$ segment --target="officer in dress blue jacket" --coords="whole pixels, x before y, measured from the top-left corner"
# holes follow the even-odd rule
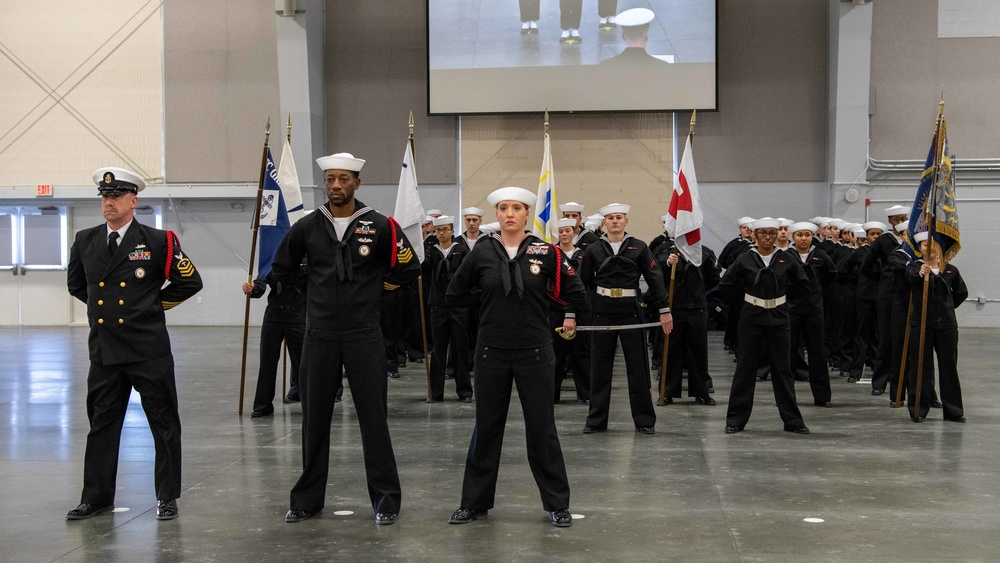
[[[790,318],[790,341],[793,354],[804,346],[808,355],[808,365],[809,383],[816,406],[831,407],[831,389],[825,347],[825,301],[824,296],[836,279],[836,265],[823,250],[812,246],[813,235],[818,228],[811,222],[799,222],[791,225],[789,229],[795,245],[787,253],[800,259],[803,271],[808,279],[808,283],[790,288],[788,295]]]
[[[600,208],[607,234],[585,251],[579,275],[590,295],[594,325],[621,326],[640,324],[639,277],[644,277],[649,287],[648,303],[658,310],[663,333],[670,333],[673,321],[666,300],[666,292],[661,271],[646,244],[626,233],[630,205],[613,203]],[[616,345],[620,340],[625,361],[631,412],[636,432],[654,435],[656,417],[650,395],[649,367],[646,344],[643,329],[596,331],[592,337],[591,362],[591,404],[583,432],[589,434],[606,431],[608,424],[612,386],[612,374]]]
[[[771,218],[752,223],[758,247],[741,255],[723,275],[720,285],[732,294],[742,294],[745,302],[739,321],[739,351],[732,386],[725,430],[726,434],[741,432],[748,421],[752,410],[757,368],[762,356],[768,358],[775,400],[786,431],[802,434],[809,434],[796,403],[793,377],[790,368],[790,321],[787,294],[790,287],[809,283],[798,258],[784,251],[775,250],[774,243],[780,222]]]
[[[303,472],[290,494],[290,507],[284,521],[297,523],[314,515],[325,507],[330,449],[330,427],[337,388],[342,384],[342,370],[347,377],[360,426],[369,493],[377,524],[394,524],[400,508],[401,490],[387,422],[387,385],[384,344],[380,326],[382,292],[397,290],[401,284],[419,277],[420,265],[399,224],[357,200],[354,194],[361,184],[359,173],[365,161],[344,152],[317,159],[317,164],[324,170],[328,202],[293,225],[275,254],[272,270],[278,282],[292,284],[299,280],[299,265],[308,258],[306,328],[299,383],[303,414]]]
[[[453,217],[444,215],[433,220],[438,243],[430,247],[422,265],[423,278],[426,282],[434,346],[430,367],[431,389],[431,401],[444,401],[445,370],[450,351],[454,366],[454,376],[458,398],[463,402],[472,402],[473,389],[468,369],[468,331],[469,307],[450,305],[446,300],[447,287],[469,252],[468,247],[454,240]]]
[[[493,508],[504,433],[513,383],[517,386],[523,412],[529,465],[539,490],[543,506],[555,527],[567,527],[573,523],[569,512],[570,490],[554,419],[553,394],[554,356],[548,318],[550,301],[577,310],[585,307],[583,286],[559,249],[524,231],[530,207],[536,200],[535,194],[521,188],[511,187],[494,190],[487,199],[496,210],[501,231],[479,242],[452,279],[446,294],[449,303],[462,306],[472,299],[474,289],[478,288],[482,305],[476,356],[475,396],[476,400],[476,420],[467,456],[460,506],[451,516],[449,523],[462,524],[473,521]],[[576,327],[574,316],[568,312],[562,329],[572,332]]]
[[[924,231],[913,235],[914,241],[920,244],[919,248],[922,258],[916,260],[906,267],[905,278],[910,287],[913,307],[910,323],[911,338],[908,353],[908,387],[909,394],[907,405],[911,418],[916,422],[922,422],[926,417],[933,398],[934,366],[932,354],[936,355],[943,416],[945,420],[966,423],[957,366],[958,353],[958,328],[955,309],[968,298],[968,289],[957,267],[949,263],[941,267],[938,247],[932,253],[928,243],[928,232]],[[925,274],[931,276],[928,285],[926,322],[923,346],[923,374],[921,378],[921,394],[919,407],[915,405],[916,382],[918,370],[920,325],[922,313]]]
[[[132,388],[139,393],[155,444],[154,480],[157,500],[156,519],[165,520],[178,517],[176,500],[181,494],[181,435],[173,361],[164,312],[196,294],[202,287],[202,281],[189,258],[182,252],[175,233],[147,227],[135,220],[133,213],[145,184],[137,174],[120,168],[100,168],[93,176],[100,192],[106,224],[78,232],[70,251],[67,275],[69,293],[87,304],[90,329],[89,342],[90,368],[87,384],[87,411],[90,424],[84,462],[84,486],[80,505],[67,514],[68,520],[84,519],[113,510],[120,436]]]

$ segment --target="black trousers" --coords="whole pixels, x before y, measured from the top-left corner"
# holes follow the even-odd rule
[[[289,393],[298,392],[298,378],[304,333],[304,324],[294,323],[287,323],[264,320],[261,327],[260,340],[260,362],[255,394],[253,402],[253,410],[259,411],[270,412],[274,411],[273,402],[276,390],[276,378],[283,342],[287,343],[288,349],[288,356],[291,364]]]
[[[880,297],[876,304],[877,330],[877,345],[873,367],[872,383],[873,389],[884,389],[890,376],[892,360],[891,320],[892,310],[892,297],[884,298]]]
[[[476,351],[475,393],[476,397],[476,422],[468,450],[460,505],[477,511],[493,509],[505,427],[511,399],[512,384],[516,384],[524,418],[526,444],[529,467],[539,490],[544,510],[551,511],[569,508],[570,492],[564,460],[556,429],[552,402],[554,355],[551,345],[546,344],[534,349],[506,349],[480,345]]]
[[[130,395],[133,388],[138,392],[152,435],[155,449],[154,478],[157,500],[173,500],[181,495],[181,432],[172,354],[156,359],[125,364],[107,365],[91,362],[88,378],[87,411],[90,424],[84,460],[84,484],[80,502],[100,506],[112,505],[115,499],[117,470],[121,433]]]
[[[580,27],[582,4],[582,0],[560,0],[560,10],[561,30],[577,29]]]
[[[708,373],[707,314],[704,310],[692,311],[675,310],[672,315],[674,323],[669,342],[666,372],[666,397],[681,397],[683,368],[688,367],[688,397],[708,397],[707,388],[711,385]]]
[[[841,321],[839,329],[839,347],[841,351],[839,358],[834,358],[833,362],[835,369],[844,372],[848,372],[853,361],[854,356],[855,340],[857,329],[857,308],[856,301],[844,299],[841,314]],[[848,289],[844,291],[853,291],[853,289]]]
[[[853,355],[848,369],[850,378],[860,379],[866,364],[871,363],[874,359],[877,346],[877,306],[875,301],[858,300],[856,306],[857,313]]]
[[[384,362],[384,346],[379,325],[374,324],[338,330],[307,327],[299,381],[303,415],[303,472],[291,491],[290,508],[317,512],[324,507],[329,468],[331,420],[334,408],[334,398],[345,370],[359,423],[370,499],[375,512],[399,513],[401,497],[400,484],[387,422],[387,381]]]
[[[808,366],[809,382],[814,401],[817,405],[831,401],[831,390],[829,372],[824,348],[825,338],[824,313],[815,313],[808,315],[790,315],[790,339],[792,355],[804,345],[808,358]]]
[[[724,346],[735,351],[738,347],[739,321],[744,301],[744,294],[730,297],[724,337]]]
[[[394,291],[385,293],[381,299],[380,326],[383,334],[386,360],[386,370],[390,372],[398,372],[400,357],[405,358],[406,352],[405,334],[406,330],[406,296],[401,288]]]
[[[520,16],[522,22],[535,21],[540,20],[540,0],[519,0]]]
[[[731,391],[727,415],[727,424],[743,429],[751,415],[755,390],[757,369],[762,357],[767,358],[770,368],[774,397],[782,420],[786,426],[795,426],[802,425],[803,421],[796,402],[793,378],[789,367],[790,349],[790,328],[788,324],[773,326],[757,325],[741,320],[739,330],[740,351]]]
[[[612,374],[616,345],[620,340],[625,361],[631,411],[635,428],[654,426],[656,418],[650,393],[650,380],[645,335],[642,329],[595,331],[592,337],[591,368],[591,402],[586,425],[606,430],[608,424],[612,385]],[[621,325],[638,324],[640,320],[637,314],[605,314],[595,313],[593,319],[594,325]]]
[[[591,332],[579,332],[574,339],[567,341],[557,335],[553,337],[553,345],[555,356],[554,402],[560,402],[561,386],[566,374],[567,369],[571,369],[575,385],[577,400],[591,400]],[[577,316],[577,322],[581,324],[590,324],[590,319]]]
[[[890,367],[888,375],[888,384],[890,392],[890,400],[894,402],[899,385],[899,376],[903,359],[904,341],[906,336],[907,318],[907,311],[893,308],[890,315],[890,332],[891,346]],[[885,389],[885,383],[880,387],[875,387],[875,382],[873,379],[873,388],[878,389]],[[904,393],[905,395],[906,381],[906,372],[904,369]]]
[[[919,415],[926,418],[930,404],[934,397],[934,364],[932,354],[936,355],[937,360],[940,395],[944,418],[957,418],[964,415],[961,389],[957,370],[958,328],[933,328],[928,327],[925,332],[923,370]],[[910,416],[914,416],[914,409],[919,348],[919,326],[911,326],[907,368],[908,372],[908,396],[907,404]]]
[[[598,9],[599,17],[609,17],[617,15],[618,5],[618,0],[598,0]]]
[[[432,399],[438,401],[444,399],[445,370],[447,363],[449,344],[454,364],[454,375],[458,398],[464,398],[473,396],[473,388],[468,369],[468,352],[467,335],[468,309],[461,307],[446,307],[432,306],[430,311],[434,341],[434,349],[431,359],[430,370]]]

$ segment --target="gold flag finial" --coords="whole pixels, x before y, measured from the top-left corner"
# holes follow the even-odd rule
[[[267,118],[267,119],[265,131],[265,146],[267,146],[269,141],[270,129],[270,117]]]
[[[412,110],[409,111],[408,124],[409,133],[410,137],[412,137],[414,133],[414,119],[413,115]]]
[[[689,135],[693,137],[694,128],[696,123],[696,109],[692,111],[692,115],[690,120],[689,131]]]
[[[288,115],[286,129],[286,139],[289,143],[290,141],[291,129],[292,128],[291,121],[290,112]]]
[[[544,113],[544,133],[546,134],[548,133],[549,121],[549,113],[547,109],[547,107]]]

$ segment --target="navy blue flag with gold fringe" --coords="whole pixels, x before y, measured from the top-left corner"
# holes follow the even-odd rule
[[[955,191],[955,175],[952,158],[948,151],[947,128],[946,121],[942,115],[939,130],[932,141],[911,212],[903,248],[912,259],[922,258],[918,244],[913,241],[913,234],[930,230],[930,239],[934,241],[937,255],[941,257],[941,267],[947,264],[961,250],[960,234]]]

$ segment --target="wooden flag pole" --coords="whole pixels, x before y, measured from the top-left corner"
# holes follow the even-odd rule
[[[941,100],[939,104],[939,113],[935,128],[935,140],[934,175],[932,180],[930,197],[926,199],[924,210],[925,219],[928,229],[928,259],[934,255],[934,235],[933,214],[937,182],[941,161],[942,140],[940,135],[945,101]],[[930,278],[930,271],[924,275],[920,326],[918,346],[916,385],[914,400],[914,411],[912,420],[919,423],[924,418],[920,416],[921,408],[921,392],[923,373],[927,307]],[[925,259],[925,264],[929,262]]]
[[[903,406],[902,402],[905,371],[907,360],[910,332],[910,320],[912,316],[913,300],[911,295],[909,300],[908,307],[902,352],[901,360],[898,378],[897,390],[894,401],[890,403],[891,408],[898,408]]]
[[[427,394],[426,403],[433,403],[431,377],[430,363],[433,359],[428,348],[428,341],[426,323],[426,314],[424,302],[424,292],[422,276],[418,276],[417,280],[418,288],[418,295],[422,341],[427,387]],[[412,110],[409,112],[408,123],[410,148],[413,155],[415,165],[414,121]],[[415,244],[424,244],[422,240]]]
[[[664,343],[661,362],[660,372],[660,385],[658,406],[665,406],[666,378],[667,366],[669,351],[669,345],[670,333],[664,334]],[[677,264],[676,261],[671,267],[671,272],[668,293],[668,307],[672,312],[675,285]],[[693,110],[689,126],[689,139],[693,145],[694,129],[696,122],[696,110]],[[678,254],[678,260],[680,259]]]
[[[262,155],[258,187],[252,225],[252,240],[248,270],[247,283],[252,283],[256,255],[257,239],[259,227],[259,219],[265,175],[269,145],[270,125],[270,119],[268,118],[265,131],[265,139],[262,151]],[[242,348],[242,363],[241,367],[238,412],[238,416],[242,416],[243,409],[247,356],[249,320],[251,298],[249,293],[246,297]]]

